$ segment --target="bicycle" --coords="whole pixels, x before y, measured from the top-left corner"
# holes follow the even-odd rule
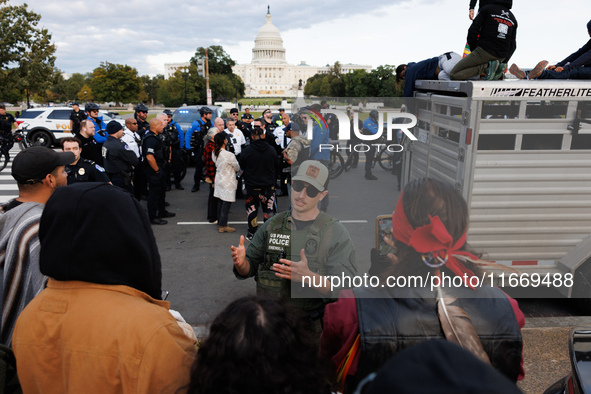
[[[9,151],[13,147],[15,142],[17,142],[21,150],[28,148],[30,145],[23,133],[28,125],[22,124],[20,130],[17,129],[13,134],[11,139],[4,136],[0,136],[0,171],[4,170],[8,164],[10,160],[10,156]]]
[[[330,155],[328,167],[329,173],[329,179],[334,179],[340,175],[343,171],[345,167],[345,162],[341,154],[335,149],[330,149]],[[332,146],[338,146],[338,141],[331,141]]]

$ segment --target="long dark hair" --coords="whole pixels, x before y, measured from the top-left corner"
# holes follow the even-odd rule
[[[213,139],[214,141],[215,146],[214,151],[216,156],[219,156],[219,154],[222,148],[223,148],[224,142],[226,139],[225,132],[220,132],[216,134],[215,134]]]
[[[428,178],[421,178],[412,181],[404,188],[402,198],[404,212],[409,222],[414,229],[431,223],[429,216],[438,216],[453,239],[454,243],[458,241],[468,229],[469,220],[467,204],[463,197],[450,183]],[[420,253],[402,242],[395,240],[399,263],[387,270],[384,275],[421,275],[433,270],[423,263]],[[481,271],[475,265],[465,261],[465,266],[477,274]],[[470,250],[466,242],[459,250]],[[452,275],[451,271],[447,271]]]
[[[329,393],[329,386],[323,378],[317,355],[317,350],[312,341],[304,322],[297,312],[273,299],[251,296],[235,300],[216,317],[210,329],[210,334],[200,348],[191,372],[191,381],[187,393],[192,394],[276,393],[288,394]]]

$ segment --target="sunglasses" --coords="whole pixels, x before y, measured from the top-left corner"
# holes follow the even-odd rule
[[[306,186],[303,181],[293,181],[292,184],[292,189],[296,192],[301,192],[305,187],[307,196],[311,198],[315,198],[320,192],[318,189],[311,185]]]

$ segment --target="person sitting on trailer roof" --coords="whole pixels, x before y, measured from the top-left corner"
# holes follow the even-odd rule
[[[584,46],[561,61],[554,65],[547,66],[548,62],[544,60],[540,62],[528,73],[521,69],[515,64],[511,66],[509,71],[520,79],[591,79],[591,38]],[[591,35],[591,20],[587,24],[587,30],[590,37]]]

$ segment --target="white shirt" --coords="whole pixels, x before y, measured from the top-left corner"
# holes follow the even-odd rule
[[[128,145],[130,149],[132,149],[138,158],[140,158],[141,157],[140,150],[138,143],[141,139],[138,134],[133,132],[126,127],[123,128],[124,134],[121,139],[123,141]]]
[[[225,129],[225,132],[231,136],[232,144],[234,145],[235,155],[239,155],[241,152],[241,146],[245,144],[246,144],[246,140],[242,132],[242,131],[237,128],[234,128],[234,132],[233,133],[231,132],[227,129]]]
[[[278,141],[277,141],[283,151],[285,149],[291,140],[290,138],[286,138],[286,143],[284,143],[285,130],[286,126],[280,126],[282,127],[277,127],[273,132]]]

